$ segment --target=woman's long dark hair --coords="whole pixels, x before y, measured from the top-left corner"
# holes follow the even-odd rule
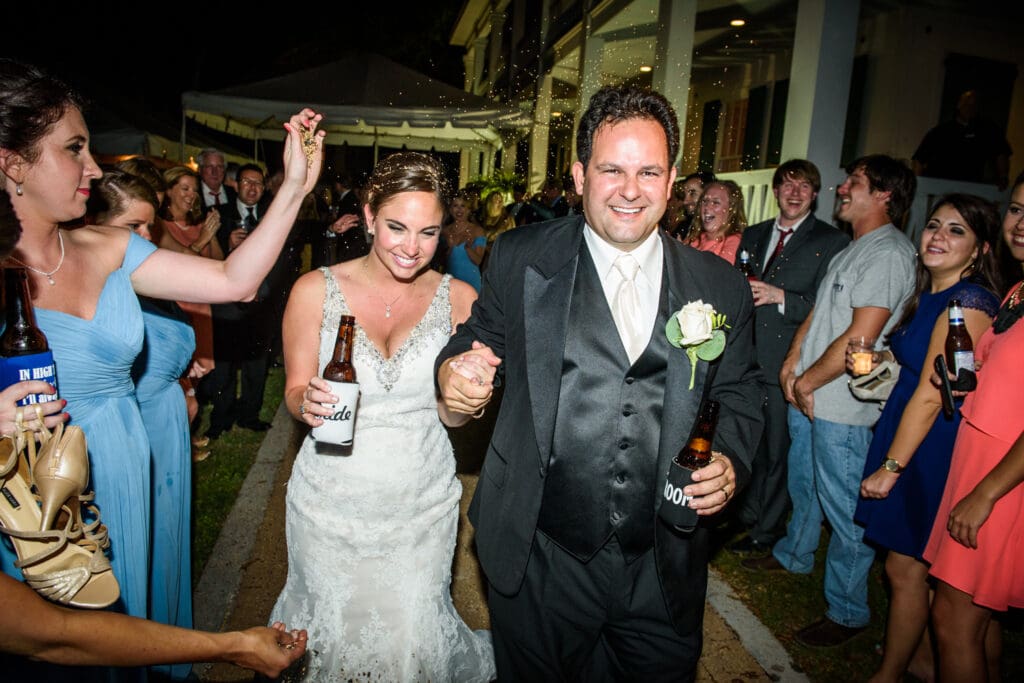
[[[1000,237],[1001,223],[996,206],[991,202],[975,195],[952,193],[940,197],[932,207],[928,220],[943,206],[948,206],[957,211],[976,238],[977,257],[961,271],[960,279],[968,279],[998,295],[1002,293],[1002,285],[995,253],[996,244]],[[893,334],[910,323],[916,312],[921,295],[931,289],[931,274],[924,265],[919,254],[916,263],[916,280],[914,290],[904,309],[897,325],[893,327]]]

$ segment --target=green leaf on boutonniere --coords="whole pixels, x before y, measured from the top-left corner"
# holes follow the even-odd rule
[[[719,357],[723,352],[726,344],[724,332],[720,329],[715,329],[712,333],[712,337],[699,345],[695,347],[698,358],[705,361],[711,361]]]
[[[682,338],[683,338],[678,319],[676,315],[671,315],[667,323],[665,330],[667,339],[671,345],[677,348],[682,348]]]

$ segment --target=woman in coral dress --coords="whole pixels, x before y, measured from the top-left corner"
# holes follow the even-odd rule
[[[1019,354],[1024,347],[1024,281],[1013,287],[990,328],[981,339],[975,353],[980,366],[977,389],[966,397],[961,410],[963,417],[954,448],[950,470],[939,511],[923,557],[932,564],[930,574],[937,580],[932,609],[932,619],[939,650],[939,678],[945,683],[989,680],[986,664],[985,637],[994,612],[1024,606],[1024,416],[1018,401],[1024,381],[1024,365]],[[1010,253],[1018,262],[1024,262],[1024,173],[1016,179],[1003,225],[1003,236]]]

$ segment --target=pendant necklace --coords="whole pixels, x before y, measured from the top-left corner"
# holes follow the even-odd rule
[[[11,260],[23,266],[31,271],[46,277],[51,286],[55,286],[55,281],[53,277],[61,268],[64,262],[65,256],[65,249],[62,234],[58,230],[58,238],[60,250],[60,256],[58,264],[55,268],[48,272],[35,268],[13,256],[8,256]]]
[[[410,290],[415,287],[416,281],[414,280],[407,290],[403,292],[389,302],[387,302],[384,298],[374,294],[370,294],[371,297],[379,300],[385,304],[385,308],[384,315],[386,319],[391,317],[392,306]],[[363,261],[363,269],[369,280],[369,275],[367,271],[369,262],[369,259]]]

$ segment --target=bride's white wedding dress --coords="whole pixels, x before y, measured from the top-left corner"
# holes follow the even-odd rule
[[[445,275],[428,309],[407,340],[389,360],[383,357],[357,325],[353,356],[361,391],[351,455],[320,455],[311,436],[307,436],[298,453],[288,485],[286,504],[288,577],[269,620],[309,630],[308,656],[288,674],[316,681],[491,681],[496,675],[489,631],[471,631],[453,607],[450,588],[461,488],[448,435],[437,415],[433,373],[435,359],[451,334],[450,276]],[[336,281],[327,269],[321,269],[327,282],[318,364],[321,372],[332,356],[340,315],[350,313]]]

